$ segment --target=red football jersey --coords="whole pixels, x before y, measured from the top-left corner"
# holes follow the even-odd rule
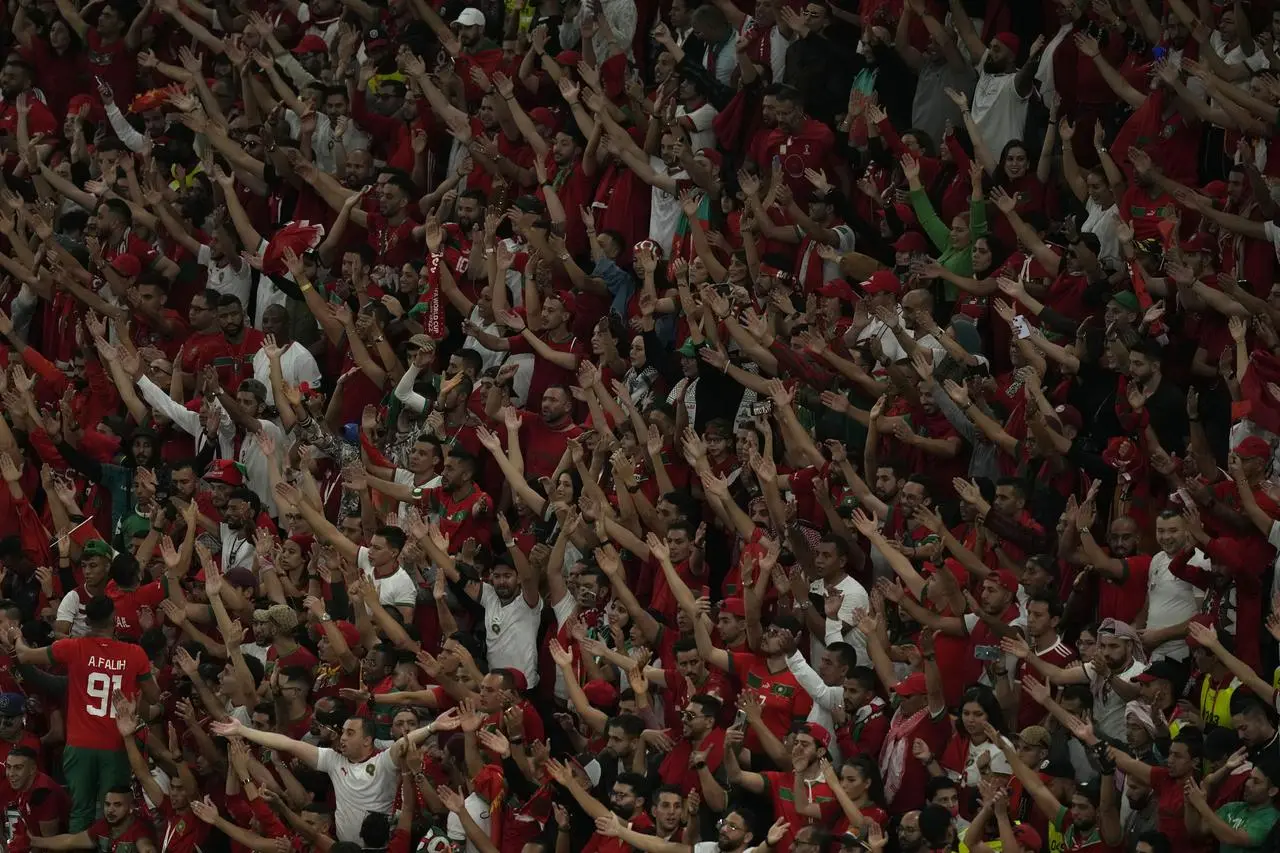
[[[139,646],[111,638],[99,637],[84,637],[56,641],[49,649],[50,661],[64,665],[68,675],[67,745],[93,749],[116,750],[121,748],[122,740],[114,721],[115,710],[111,700],[112,693],[117,690],[130,697],[138,695],[140,682],[150,679],[150,662],[144,650]]]

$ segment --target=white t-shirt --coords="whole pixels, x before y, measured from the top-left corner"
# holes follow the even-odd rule
[[[651,188],[651,207],[649,233],[649,238],[661,247],[665,257],[671,257],[671,247],[682,211],[679,198],[655,186]],[[650,165],[657,174],[669,176],[678,183],[682,180],[688,181],[688,174],[682,169],[673,172],[661,157],[650,156]]]
[[[537,685],[539,679],[537,664],[537,632],[544,603],[540,598],[535,607],[530,607],[521,591],[508,603],[504,605],[491,584],[485,583],[482,588],[480,603],[483,607],[489,665],[490,669],[513,668],[523,672],[529,689]]]
[[[815,636],[811,636],[811,664],[815,666],[822,653],[830,642],[842,641],[851,644],[858,653],[859,663],[864,665],[869,662],[864,635],[855,627],[843,633],[839,630],[846,624],[852,624],[856,621],[854,615],[857,610],[870,611],[870,599],[865,587],[854,578],[846,576],[835,585],[835,591],[843,596],[837,620],[825,620],[828,630],[826,639]],[[810,593],[825,598],[827,594],[825,581],[816,580],[811,583]]]
[[[1119,741],[1123,740],[1125,733],[1125,709],[1127,701],[1107,684],[1100,691],[1092,685],[1096,669],[1092,663],[1085,663],[1084,667],[1093,689],[1094,701],[1093,715],[1097,732],[1100,736]],[[1135,659],[1128,668],[1118,675],[1122,680],[1131,682],[1135,677],[1145,671],[1145,666]]]
[[[222,569],[223,573],[232,568],[244,568],[252,570],[256,550],[254,542],[254,535],[252,531],[247,534],[233,530],[223,521],[220,525],[221,557]]]
[[[1109,208],[1103,209],[1092,197],[1088,197],[1085,202],[1086,218],[1079,230],[1083,233],[1091,233],[1098,237],[1100,245],[1100,257],[1120,258],[1120,249],[1117,228],[1120,221],[1118,206],[1113,203]]]
[[[54,622],[71,622],[70,637],[74,638],[86,636],[88,632],[85,608],[87,601],[81,601],[79,588],[77,587],[66,594],[59,603]]]
[[[815,263],[822,263],[822,279],[824,283],[832,279],[839,279],[843,274],[837,261],[823,260],[817,251],[821,243],[815,239],[807,244],[801,257],[798,272],[799,281],[807,281],[809,265]],[[841,223],[834,225],[831,229],[838,236],[838,244],[834,247],[841,255],[855,251],[856,236],[854,230],[847,224]],[[796,230],[803,240],[806,235],[797,225]]]
[[[304,382],[314,389],[319,388],[322,379],[321,372],[314,357],[307,348],[295,340],[280,354],[282,380],[288,385],[297,386]],[[267,403],[271,405],[275,404],[270,374],[270,361],[264,350],[260,349],[253,357],[254,378],[265,385],[267,396]]]
[[[974,91],[971,108],[971,115],[992,155],[998,157],[1009,140],[1023,138],[1028,108],[1028,98],[1020,96],[1016,90],[1016,73],[991,74],[984,70],[990,51],[983,54],[979,67],[979,76]]]
[[[688,117],[694,129],[690,134],[690,145],[695,153],[701,149],[710,147],[714,148],[716,144],[716,137],[712,127],[712,123],[719,111],[709,103],[705,103],[689,113],[683,105],[678,106],[676,112],[676,118]],[[732,50],[728,51],[733,54]]]
[[[278,513],[270,477],[271,463],[263,454],[259,443],[253,435],[246,435],[241,443],[237,461],[244,466],[246,485],[260,496],[264,508],[272,518],[277,517]],[[281,464],[285,446],[285,434],[279,425],[272,421],[259,419],[260,427],[268,433],[275,443],[276,464]]]
[[[390,750],[380,752],[361,763],[353,763],[334,750],[320,747],[317,768],[330,776],[335,796],[335,822],[337,838],[341,841],[359,843],[362,822],[370,812],[390,813],[400,781]]]
[[[417,586],[411,577],[402,567],[398,567],[396,572],[389,576],[381,578],[375,577],[368,547],[361,547],[358,552],[357,565],[373,583],[379,594],[379,601],[384,607],[415,606],[417,599]]]
[[[490,814],[489,805],[484,798],[473,793],[468,795],[464,802],[464,806],[471,817],[483,832],[488,834],[490,827]],[[455,848],[465,842],[466,853],[480,853],[479,849],[469,840],[461,820],[456,814],[450,812],[447,818],[446,832],[450,841],[454,843]]]
[[[207,269],[207,280],[206,287],[214,290],[221,295],[234,295],[239,299],[246,312],[251,311],[253,307],[249,302],[249,298],[252,284],[252,267],[241,258],[228,259],[230,263],[219,263],[212,260],[211,246],[202,244],[196,261]]]
[[[1152,557],[1149,567],[1147,629],[1160,629],[1180,624],[1194,617],[1199,612],[1196,587],[1172,574],[1169,569],[1172,558],[1162,551]],[[1184,639],[1178,638],[1164,642],[1150,653],[1151,659],[1175,658],[1179,660],[1187,660],[1189,649]],[[1189,560],[1189,564],[1206,570],[1210,570],[1210,562],[1198,548]]]

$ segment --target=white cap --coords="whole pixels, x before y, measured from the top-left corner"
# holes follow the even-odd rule
[[[456,19],[456,23],[462,26],[485,26],[486,22],[485,15],[478,9],[469,7],[463,10]]]

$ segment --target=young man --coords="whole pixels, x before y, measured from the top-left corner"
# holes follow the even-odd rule
[[[11,750],[5,760],[6,800],[4,804],[12,830],[7,849],[12,853],[23,853],[30,849],[30,838],[36,836],[55,836],[65,827],[65,816],[70,810],[71,800],[66,790],[46,774],[40,771],[38,765],[38,749],[27,746],[17,746]]]
[[[400,780],[399,773],[404,767],[403,756],[409,744],[418,744],[434,731],[444,731],[458,728],[458,717],[452,712],[446,712],[429,725],[416,730],[389,750],[379,752],[374,749],[374,727],[370,719],[348,718],[342,729],[337,750],[323,748],[276,733],[259,731],[234,719],[210,725],[214,734],[225,737],[239,736],[255,744],[293,756],[310,768],[326,773],[332,782],[335,796],[337,836],[340,841],[359,842],[361,823],[370,812],[390,812]]]
[[[126,784],[109,789],[103,798],[104,816],[82,831],[48,837],[30,837],[32,849],[69,850],[131,850],[137,853],[161,853],[147,822],[136,811],[134,798],[131,788]]]
[[[97,804],[104,795],[110,800],[112,789],[129,784],[130,769],[113,716],[112,695],[118,692],[132,698],[141,692],[145,710],[159,701],[159,689],[151,675],[151,662],[142,647],[114,639],[115,609],[112,600],[101,595],[91,599],[86,607],[87,637],[58,640],[47,648],[29,648],[16,628],[10,636],[19,663],[38,665],[59,664],[67,670],[67,730],[63,766],[74,801],[70,824],[71,833],[80,833],[92,824]],[[124,808],[131,810],[131,798]]]

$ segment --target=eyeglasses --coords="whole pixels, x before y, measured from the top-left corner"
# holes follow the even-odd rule
[[[723,819],[718,821],[716,825],[717,829],[727,829],[739,832],[744,832],[746,828],[744,825],[735,824]]]

